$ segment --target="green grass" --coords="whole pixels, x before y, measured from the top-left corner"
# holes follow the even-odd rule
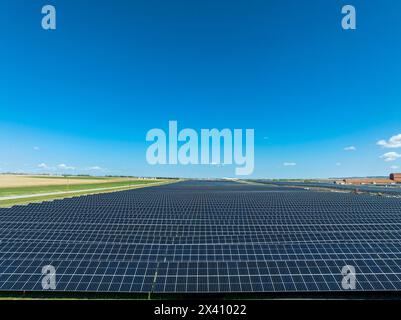
[[[37,186],[17,187],[12,187],[0,188],[0,197],[15,196],[37,194],[43,193],[60,192],[65,192],[79,190],[83,190],[101,188],[108,188],[128,186],[141,185],[150,183],[158,181],[154,180],[123,180],[125,181],[111,182],[92,183],[84,184],[74,184],[72,181],[70,184],[60,185]]]
[[[92,194],[108,193],[113,192],[126,190],[151,186],[173,183],[179,180],[143,180],[149,183],[141,183],[122,186],[121,188],[116,189],[93,191],[88,191],[68,193],[63,194],[42,196],[38,195],[37,197],[24,198],[7,200],[0,200],[0,207],[10,207],[16,205],[23,205],[31,203],[41,202],[73,197]]]

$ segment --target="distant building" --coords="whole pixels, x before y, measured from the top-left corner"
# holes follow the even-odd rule
[[[401,182],[401,173],[391,173],[390,176],[390,180],[392,180],[394,182]]]
[[[390,184],[401,183],[401,173],[394,173],[390,174],[389,179],[383,178],[347,178],[342,180],[338,180],[333,183],[339,184],[360,185],[364,185],[371,184],[376,185],[374,184],[386,185]]]
[[[347,178],[340,180],[335,180],[334,183],[336,184],[340,184],[345,185],[343,184],[354,185],[367,185],[371,184],[376,185],[374,184],[387,185],[392,184],[401,183],[401,173],[391,173],[389,177],[389,179],[383,178],[377,177],[379,178]]]
[[[366,184],[392,184],[396,181],[392,180],[383,178],[362,178],[358,179],[344,179],[344,183],[347,184],[363,185]]]

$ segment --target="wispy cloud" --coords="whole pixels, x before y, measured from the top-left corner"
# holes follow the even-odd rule
[[[35,146],[34,145],[33,150],[38,151],[41,149],[37,146]]]
[[[339,161],[338,163],[337,161],[336,166],[341,166],[342,165]]]
[[[99,171],[104,169],[99,166],[93,166],[88,168],[86,169],[88,170],[95,171]]]
[[[381,146],[384,148],[401,148],[401,134],[396,134],[398,135],[393,136],[388,140],[379,140],[377,143],[377,145]]]
[[[399,166],[395,165],[391,166],[390,165],[390,169],[394,169],[394,170],[399,168]]]
[[[37,167],[42,169],[51,170],[74,170],[93,171],[102,171],[105,169],[101,167],[96,165],[90,167],[84,168],[79,169],[79,168],[74,166],[68,165],[64,163],[59,164],[56,166],[51,166],[45,163],[40,163]]]
[[[44,170],[49,171],[53,171],[57,170],[57,167],[52,166],[47,164],[43,162],[43,163],[38,164],[37,167]]]
[[[356,147],[354,146],[347,146],[349,147],[345,147],[344,150],[347,151],[356,151]]]
[[[66,163],[62,163],[55,166],[52,166],[45,163],[41,163],[37,165],[38,168],[43,169],[55,171],[69,170],[73,170],[92,171],[104,171],[105,169],[101,167],[96,165],[84,168],[79,168],[75,166],[64,164]]]
[[[385,160],[384,161],[388,162],[393,161],[394,161],[399,158],[401,158],[401,154],[399,154],[396,152],[389,152],[384,154],[383,155],[379,157]]]
[[[294,162],[285,162],[284,161],[283,166],[295,166],[298,165]]]
[[[74,170],[77,169],[73,166],[69,166],[65,164],[60,164],[56,166],[59,167],[57,168],[64,170]]]

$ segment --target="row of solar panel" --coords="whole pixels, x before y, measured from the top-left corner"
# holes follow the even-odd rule
[[[56,291],[112,291],[157,292],[226,292],[293,291],[313,290],[314,291],[343,290],[341,286],[341,266],[347,263],[358,265],[358,290],[401,290],[401,271],[399,267],[397,273],[387,272],[393,265],[389,266],[382,262],[372,260],[334,261],[327,262],[314,262],[314,266],[310,267],[305,265],[290,267],[285,263],[276,263],[272,268],[266,263],[229,262],[221,263],[176,263],[98,262],[50,261],[56,268]],[[14,260],[1,262],[1,267],[5,264],[8,266],[0,276],[0,290],[42,290],[42,267],[47,262]],[[400,266],[401,260],[395,260],[396,266]]]
[[[321,193],[304,190],[229,182],[188,181],[164,186],[74,198],[0,210],[0,290],[43,290],[41,267],[49,264],[55,267],[57,275],[57,290],[66,291],[189,292],[325,291],[330,290],[343,290],[341,268],[345,265],[355,265],[358,281],[357,290],[399,290],[401,281],[401,200],[395,199],[335,193]]]

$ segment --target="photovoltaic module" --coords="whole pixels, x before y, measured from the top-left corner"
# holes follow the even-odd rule
[[[372,291],[401,290],[401,199],[347,193],[321,192],[289,187],[221,181],[185,181],[162,186],[78,197],[4,209],[0,209],[0,291],[42,291],[42,268],[49,265],[54,266],[56,274],[56,291],[75,292],[126,292],[149,293],[306,292],[344,291],[342,284],[344,266],[354,266],[357,291]]]

